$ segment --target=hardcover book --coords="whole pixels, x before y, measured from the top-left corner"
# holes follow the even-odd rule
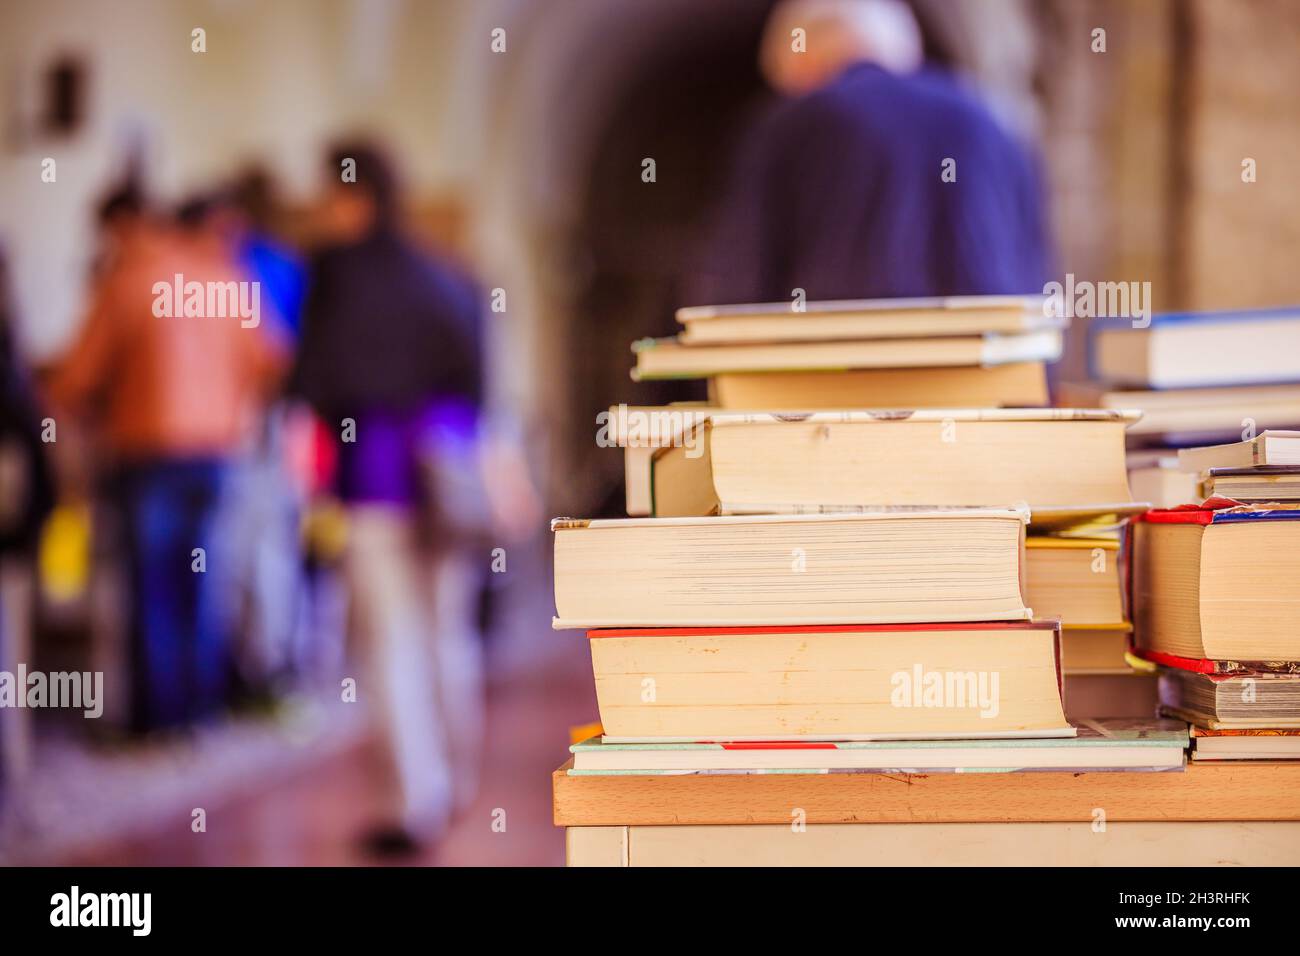
[[[1106,511],[1123,513],[1143,510],[1131,500],[1125,463],[1125,430],[1137,414],[1095,410],[1049,409],[1011,410],[955,409],[926,411],[715,414],[696,426],[696,433],[677,447],[660,449],[651,459],[652,498],[656,515],[792,513],[895,507],[1007,506],[1025,502],[1038,520],[1059,512],[1075,516]]]
[[[1265,430],[1248,440],[1227,444],[1180,449],[1178,453],[1179,466],[1181,470],[1192,473],[1199,473],[1219,468],[1244,469],[1266,466],[1300,466],[1300,431]]]
[[[588,631],[601,721],[606,741],[798,740],[915,739],[1074,736],[1062,709],[1058,628],[1054,622],[942,624],[609,629]]]
[[[1160,661],[1163,655],[1195,661],[1300,661],[1300,541],[1300,508],[1259,510],[1223,499],[1209,499],[1204,506],[1151,510],[1133,522],[1133,589],[1136,641],[1144,656]]]
[[[1198,444],[1208,440],[1221,440],[1240,434],[1243,420],[1254,420],[1258,428],[1288,428],[1300,426],[1300,384],[1172,389],[1162,391],[1115,388],[1091,384],[1065,383],[1057,387],[1057,403],[1078,407],[1141,410],[1142,418],[1129,429],[1132,437],[1164,435],[1169,444]]]
[[[1300,729],[1300,674],[1211,675],[1176,669],[1161,671],[1159,682],[1161,713],[1186,720],[1197,726],[1214,730],[1249,729]]]
[[[1011,335],[978,335],[904,339],[881,339],[696,346],[685,345],[672,338],[642,339],[633,345],[636,363],[631,376],[637,381],[679,378],[704,378],[723,373],[740,373],[959,366],[973,367],[1058,360],[1062,350],[1062,334],[1056,328]]]
[[[1294,729],[1271,728],[1263,729],[1212,730],[1199,727],[1191,727],[1191,734],[1193,742],[1192,759],[1196,761],[1247,760],[1300,760],[1300,728]]]
[[[1157,315],[1147,328],[1134,328],[1131,322],[1099,322],[1091,339],[1093,376],[1116,384],[1160,388],[1175,388],[1300,382],[1300,308],[1185,313]]]
[[[1023,620],[1033,616],[1023,597],[1021,570],[1026,511],[969,509],[888,514],[718,517],[664,519],[558,520],[554,521],[556,628],[572,627],[809,624]]]
[[[917,409],[930,408],[1026,408],[1050,405],[1046,366],[1044,362],[1017,362],[1004,365],[890,368],[812,371],[719,373],[709,377],[709,391],[712,403],[727,410]]]
[[[1110,719],[1080,721],[1074,738],[963,739],[955,740],[683,742],[675,743],[614,743],[596,736],[569,747],[574,756],[570,774],[761,773],[817,773],[859,771],[1005,771],[1039,769],[1066,770],[1151,770],[1182,769],[1188,741],[1187,725],[1176,721]]]
[[[1245,503],[1256,504],[1300,502],[1300,466],[1259,466],[1244,468],[1210,468],[1202,485],[1206,496],[1220,496]]]
[[[968,296],[962,297],[825,301],[805,302],[797,311],[791,301],[780,302],[688,307],[677,310],[676,319],[683,327],[678,341],[692,345],[764,342],[837,341],[885,338],[915,338],[993,333],[1015,333],[1047,328],[1063,328],[1066,318],[1048,314],[1043,296]]]

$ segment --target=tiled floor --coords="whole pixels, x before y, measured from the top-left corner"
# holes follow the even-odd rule
[[[206,808],[206,833],[193,833],[188,810],[154,821],[142,832],[85,845],[46,862],[97,865],[351,865],[377,862],[361,849],[357,838],[373,823],[376,800],[374,757],[368,739],[363,736],[351,745],[263,787],[256,785]],[[544,668],[495,686],[489,696],[488,743],[480,795],[459,818],[441,845],[405,862],[426,865],[562,865],[564,835],[551,824],[550,773],[567,755],[568,727],[595,719],[596,709],[588,664],[580,652],[555,658]]]

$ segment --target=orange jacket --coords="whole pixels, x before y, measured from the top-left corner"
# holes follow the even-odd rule
[[[183,239],[159,236],[132,244],[95,286],[89,311],[74,345],[53,368],[46,383],[51,402],[59,410],[96,413],[105,447],[121,457],[225,455],[238,449],[249,435],[263,401],[286,363],[287,353],[264,316],[258,327],[244,327],[239,316],[184,316],[184,301],[171,303],[171,314],[157,317],[156,282],[172,286],[178,273],[188,282],[238,282],[246,279],[234,263]]]

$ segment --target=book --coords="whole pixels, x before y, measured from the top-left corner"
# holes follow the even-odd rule
[[[660,406],[640,406],[616,405],[609,409],[597,434],[598,444],[620,446],[624,452],[625,508],[628,516],[647,516],[653,513],[651,490],[651,460],[654,450],[680,443],[684,434],[712,415],[737,411],[699,402],[683,402]],[[851,396],[852,384],[845,382],[838,388],[829,388],[820,400],[801,403],[776,401],[766,402],[766,412],[759,412],[757,403],[746,414],[768,414],[774,409],[789,409],[776,413],[787,416],[812,409],[836,407]],[[1043,405],[1047,402],[1046,380],[1040,367],[1038,375],[1041,393],[1037,398],[1008,404]],[[946,407],[967,404],[995,407],[1000,404],[996,401],[966,401],[959,398],[952,402],[935,402],[936,406]],[[813,378],[822,378],[829,382],[839,382],[858,373],[810,373]],[[985,371],[995,375],[1023,367],[1014,365]],[[854,402],[848,404],[880,408],[881,402]],[[919,398],[926,392],[924,387],[908,398]],[[761,378],[765,376],[741,376],[747,379]]]
[[[1172,668],[1162,669],[1159,679],[1160,711],[1164,714],[1186,720],[1197,726],[1215,730],[1232,729],[1300,729],[1300,674],[1207,674]]]
[[[1250,676],[1263,673],[1288,674],[1300,674],[1300,661],[1288,660],[1262,660],[1191,658],[1147,648],[1134,648],[1134,656],[1151,668],[1174,668],[1201,674]]]
[[[1126,659],[1131,643],[1131,625],[1123,623],[1104,627],[1081,627],[1064,625],[1062,631],[1062,655],[1064,672],[1068,675],[1095,674],[1104,675],[1127,675],[1131,669]]]
[[[1300,466],[1300,431],[1265,430],[1248,440],[1227,444],[1182,449],[1178,452],[1179,470],[1195,474],[1205,472],[1213,468],[1230,468],[1243,469],[1261,466]]]
[[[1300,382],[1300,308],[1169,314],[1156,316],[1147,328],[1135,328],[1130,324],[1098,324],[1091,338],[1093,377],[1116,384],[1158,388],[1175,388]]]
[[[1130,488],[1135,500],[1146,502],[1157,508],[1170,508],[1203,500],[1197,476],[1180,471],[1178,467],[1178,449],[1162,448],[1147,449],[1131,449],[1126,456]]]
[[[617,775],[569,775],[567,763],[552,774],[553,820],[557,826],[778,825],[790,832],[792,808],[799,808],[810,832],[813,824],[848,824],[873,832],[876,824],[907,824],[911,830],[924,830],[934,823],[1078,822],[1087,827],[1095,822],[1095,808],[1104,808],[1108,827],[1127,821],[1300,821],[1300,765],[1291,761],[1259,766],[1227,762],[1195,764],[1175,773],[1105,772],[854,774]]]
[[[650,475],[651,469],[651,459],[656,449],[646,446],[627,446],[623,448],[624,456],[625,511],[629,517],[649,516],[653,510]]]
[[[1025,410],[953,410],[888,412],[818,412],[802,414],[718,413],[701,423],[689,443],[656,452],[651,461],[651,489],[655,514],[664,516],[832,511],[894,507],[1007,506],[1026,502],[1037,520],[1059,509],[1073,514],[1134,510],[1124,460],[1124,432],[1132,417],[1118,412],[1057,409]]]
[[[1050,404],[1046,367],[1043,362],[1018,362],[987,367],[963,366],[906,368],[858,369],[831,371],[750,372],[715,374],[708,379],[712,403],[728,410],[818,410],[822,409],[955,408],[1039,407]]]
[[[637,381],[682,378],[705,378],[727,372],[769,372],[953,366],[981,366],[1058,360],[1062,349],[1061,331],[1050,329],[1015,335],[984,335],[905,339],[880,339],[848,341],[695,346],[681,344],[675,338],[643,339],[633,344],[636,364],[631,376]]]
[[[1260,429],[1300,427],[1300,384],[1189,389],[1174,389],[1163,391],[1124,389],[1091,384],[1063,383],[1057,387],[1057,403],[1066,406],[1089,408],[1132,409],[1141,411],[1143,417],[1131,426],[1130,435],[1140,437],[1161,435],[1177,439],[1174,444],[1196,444],[1202,439],[1217,439],[1240,434],[1245,421],[1254,421]]]
[[[566,828],[566,862],[572,867],[739,867],[914,867],[918,866],[1021,867],[1097,866],[1112,867],[1150,867],[1156,860],[1163,867],[1294,866],[1300,858],[1300,823],[1264,820],[1111,822],[1102,830],[1090,822],[1037,822],[879,823],[867,827],[849,823],[812,823],[797,829],[788,824],[752,824],[738,820],[728,825],[579,826]]]
[[[1300,563],[1300,510],[1253,511],[1248,508],[1190,508],[1150,511],[1133,522],[1133,597],[1136,644],[1142,650],[1195,660],[1300,661]]]
[[[1191,732],[1194,748],[1191,755],[1195,761],[1234,760],[1300,760],[1300,729],[1284,729],[1276,728],[1241,730],[1213,730],[1192,726]]]
[[[554,521],[554,578],[557,628],[720,625],[737,626],[783,623],[818,624],[1017,620],[1032,617],[1022,595],[1020,569],[1026,513],[1007,509],[850,515],[758,516],[668,519],[558,520]]]
[[[612,742],[686,740],[833,740],[1074,736],[1062,709],[1057,625],[1043,622],[796,627],[607,629],[588,632],[604,739]]]
[[[792,301],[679,308],[675,318],[684,327],[678,339],[685,344],[701,344],[905,338],[1023,332],[1046,328],[1060,328],[1066,324],[1066,318],[1047,314],[1043,296],[971,296],[961,297],[825,301],[804,303],[797,311]]]
[[[1221,496],[1245,503],[1300,502],[1300,466],[1261,466],[1250,468],[1210,468],[1202,484],[1205,496]]]
[[[1117,538],[1074,538],[1036,535],[1026,539],[1026,592],[1028,602],[1039,618],[1060,618],[1064,625],[1077,628],[1103,629],[1117,627],[1127,632],[1128,625],[1124,610],[1121,575],[1120,544]]]
[[[1189,736],[1185,722],[1146,720],[1089,721],[1079,726],[1075,738],[1047,738],[890,741],[612,743],[597,736],[571,746],[574,767],[567,772],[574,775],[605,773],[821,772],[860,770],[987,770],[1182,769]]]

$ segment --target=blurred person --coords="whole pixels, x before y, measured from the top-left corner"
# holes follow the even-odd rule
[[[279,206],[275,185],[269,173],[259,166],[250,166],[237,176],[226,195],[226,208],[231,214],[231,227],[237,257],[244,267],[259,279],[287,333],[296,340],[299,333],[307,279],[306,264],[296,250],[278,238],[273,230],[272,221]]]
[[[35,549],[40,530],[53,505],[53,487],[41,432],[41,416],[14,338],[6,257],[0,248],[0,671],[14,673],[19,663],[30,664]],[[0,807],[4,805],[6,792],[30,762],[30,712],[6,707],[0,710]]]
[[[305,593],[299,530],[301,502],[288,475],[283,433],[287,422],[285,403],[269,395],[247,452],[228,466],[217,521],[225,530],[225,583],[229,586],[236,692],[241,700],[273,702],[275,693],[296,676],[299,662],[295,644],[299,612]],[[295,338],[305,282],[305,268],[292,251],[258,229],[250,208],[263,215],[268,186],[251,187],[245,178],[234,186],[191,197],[177,208],[177,223],[186,241],[211,256],[234,262],[259,286],[262,308],[260,328],[248,331],[287,341]]]
[[[0,248],[0,556],[31,552],[37,541],[42,523],[54,504],[53,484],[42,438],[42,416],[33,387],[13,334],[14,320],[10,307],[7,259]]]
[[[144,195],[139,183],[133,176],[128,176],[123,182],[108,191],[100,201],[96,211],[97,243],[91,266],[92,278],[102,275],[110,270],[121,255],[134,244],[140,235],[149,225],[150,215],[146,208]]]
[[[1041,292],[1050,267],[1050,247],[1035,159],[953,75],[924,64],[922,34],[910,7],[901,0],[786,0],[775,7],[765,29],[760,56],[761,71],[783,99],[758,124],[742,147],[736,176],[707,245],[704,269],[692,297],[701,302],[780,301],[802,289],[809,300]],[[800,29],[807,49],[796,49]]]
[[[376,852],[404,852],[441,837],[454,811],[473,795],[483,723],[481,648],[475,628],[479,575],[464,549],[465,527],[483,514],[477,425],[482,392],[480,313],[477,292],[470,282],[421,250],[405,236],[400,224],[398,184],[386,157],[367,144],[340,145],[328,158],[323,227],[328,243],[312,260],[295,389],[314,407],[338,440],[337,487],[348,514],[345,572],[364,674],[357,693],[377,710],[385,761],[391,774],[388,817],[368,838]],[[347,162],[355,164],[355,181],[344,181],[339,174]],[[440,518],[430,536],[425,518]]]
[[[72,346],[48,372],[44,386],[56,413],[88,417],[106,462],[103,472],[105,492],[118,520],[126,556],[130,598],[131,726],[137,733],[180,727],[215,716],[226,705],[230,663],[221,578],[226,569],[217,514],[227,474],[254,429],[261,402],[285,363],[283,350],[259,324],[258,292],[237,265],[212,245],[153,217],[140,214],[113,226],[113,256],[91,289],[89,310]]]

